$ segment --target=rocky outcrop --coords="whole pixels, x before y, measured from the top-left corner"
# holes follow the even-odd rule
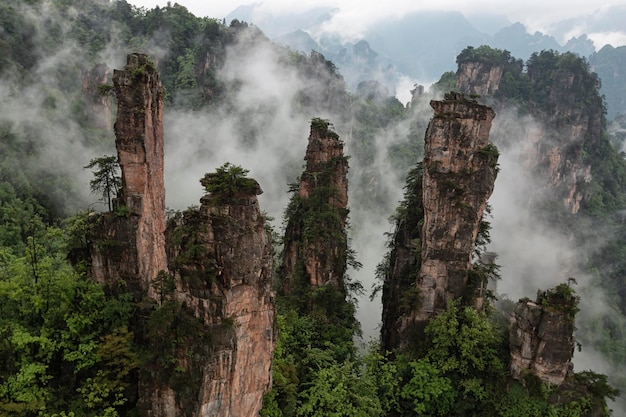
[[[413,329],[423,328],[429,319],[447,308],[449,302],[461,298],[475,305],[479,294],[475,291],[485,283],[471,282],[472,259],[481,221],[489,197],[492,193],[497,172],[498,151],[489,141],[489,131],[495,114],[492,109],[467,99],[462,94],[450,93],[441,101],[430,101],[435,113],[428,127],[425,138],[425,156],[422,164],[408,176],[407,190],[394,237],[393,247],[386,269],[383,291],[383,319],[382,340],[386,349],[405,347],[411,343]]]
[[[525,138],[520,143],[524,150],[521,157],[529,178],[533,178],[538,185],[528,197],[532,204],[540,204],[555,198],[561,200],[566,211],[572,214],[578,213],[587,193],[586,186],[592,180],[593,162],[584,154],[593,154],[602,139],[603,125],[603,104],[596,91],[597,83],[589,73],[576,64],[576,57],[553,65],[555,59],[551,52],[542,52],[545,56],[529,61],[527,91],[518,93],[525,97],[530,93],[528,111],[537,123],[526,131]],[[459,65],[457,87],[463,93],[495,96],[502,101],[493,104],[502,106],[509,99],[515,98],[496,94],[502,84],[503,66],[477,62],[465,62]],[[502,142],[506,142],[507,138],[501,138]]]
[[[491,65],[480,62],[468,62],[460,65],[457,72],[457,85],[459,90],[467,94],[484,95],[493,95],[498,91],[504,70],[504,67],[499,65]]]
[[[266,232],[264,216],[260,212],[257,196],[261,192],[255,180],[248,180],[256,186],[230,193],[214,193],[203,196],[199,210],[191,209],[175,217],[169,224],[167,233],[168,253],[174,287],[173,294],[165,297],[182,305],[186,313],[202,325],[195,329],[208,335],[205,348],[183,344],[176,347],[176,367],[184,373],[196,376],[178,385],[168,385],[158,372],[152,379],[153,385],[140,409],[149,410],[145,415],[173,416],[202,416],[221,417],[257,415],[261,408],[263,395],[269,390],[271,382],[271,363],[274,346],[274,299],[272,289],[273,260],[271,242]]]
[[[309,142],[306,153],[306,167],[300,178],[297,194],[292,200],[287,214],[288,222],[285,234],[281,271],[282,280],[281,289],[282,294],[290,294],[296,286],[304,284],[316,287],[331,284],[339,288],[343,288],[348,248],[346,230],[347,214],[347,174],[348,166],[347,159],[343,154],[343,144],[336,133],[331,130],[328,122],[320,119],[312,119],[310,131]]]
[[[548,383],[558,385],[564,382],[566,378],[573,370],[572,358],[575,346],[575,340],[573,334],[575,329],[574,320],[579,299],[567,284],[561,284],[555,288],[539,293],[536,302],[525,298],[519,301],[511,317],[511,324],[509,337],[511,356],[510,368],[512,377],[523,382],[526,377],[531,374]]]
[[[415,318],[419,321],[426,320],[446,308],[447,303],[463,296],[467,288],[469,271],[472,267],[472,256],[482,217],[489,197],[492,193],[497,172],[498,151],[489,141],[489,131],[495,114],[492,109],[465,98],[461,94],[446,94],[444,101],[431,101],[435,114],[426,132],[423,168],[423,193],[424,221],[421,246],[421,266],[416,285],[419,291],[420,305]]]
[[[274,299],[272,290],[273,268],[272,243],[266,231],[265,217],[260,212],[257,196],[262,192],[257,182],[245,177],[246,170],[228,165],[214,174],[209,174],[201,181],[209,193],[201,199],[201,207],[175,216],[166,231],[165,195],[163,173],[163,142],[162,117],[164,92],[154,66],[144,54],[130,54],[125,69],[114,72],[113,80],[118,107],[115,129],[118,157],[122,173],[122,189],[114,204],[114,212],[91,215],[91,271],[94,278],[114,291],[129,291],[137,304],[132,328],[139,346],[144,347],[144,363],[137,377],[137,410],[140,417],[209,417],[254,416],[261,410],[262,398],[271,386],[271,363],[274,346]]]
[[[105,64],[96,64],[89,70],[83,72],[83,94],[87,108],[87,114],[90,119],[90,124],[96,128],[108,131],[111,127],[111,101],[109,91],[110,74],[109,69]]]
[[[91,124],[95,127],[102,130],[109,130],[112,124],[111,117],[111,107],[109,91],[109,78],[110,72],[106,64],[96,64],[93,68],[83,73],[82,93],[88,107],[88,115],[91,120]]]
[[[162,122],[164,91],[155,68],[146,55],[130,54],[124,70],[114,70],[113,81],[118,108],[115,126],[116,144],[122,175],[122,189],[120,195],[114,200],[115,212],[99,216],[95,230],[97,244],[92,249],[92,274],[97,281],[111,284],[115,282],[124,283],[138,299],[145,295],[155,298],[151,284],[160,271],[167,271],[167,262],[165,254],[165,203],[163,137]]]

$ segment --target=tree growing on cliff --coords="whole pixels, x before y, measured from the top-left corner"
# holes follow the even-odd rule
[[[101,195],[103,200],[107,202],[108,210],[112,210],[112,198],[117,195],[121,188],[122,182],[119,173],[119,164],[116,156],[106,156],[92,159],[89,164],[84,167],[86,169],[96,169],[93,171],[94,177],[90,182],[90,189],[92,193]]]
[[[258,194],[259,186],[257,182],[253,179],[247,178],[248,170],[244,169],[240,166],[228,162],[216,169],[216,172],[207,174],[200,182],[208,193],[218,195],[232,196],[237,193],[253,193]]]

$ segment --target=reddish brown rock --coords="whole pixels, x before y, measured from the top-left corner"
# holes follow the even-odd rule
[[[185,386],[183,393],[172,388],[152,390],[153,394],[147,403],[157,405],[161,416],[210,416],[220,417],[257,415],[262,406],[262,397],[271,387],[271,364],[274,347],[274,299],[272,289],[273,258],[271,242],[265,228],[265,219],[260,211],[256,195],[261,189],[257,185],[246,192],[236,192],[231,195],[210,194],[202,198],[200,210],[189,210],[172,221],[168,229],[168,253],[176,288],[174,299],[203,324],[203,330],[211,336],[211,346],[205,357],[188,361],[191,346],[180,346],[176,354],[179,367],[201,373],[201,384]]]
[[[282,293],[288,294],[293,290],[295,276],[299,276],[299,270],[302,266],[306,274],[307,284],[315,287],[330,284],[343,289],[348,245],[345,231],[348,213],[347,180],[348,162],[343,153],[343,144],[336,133],[331,130],[328,122],[320,119],[314,119],[311,124],[309,142],[306,153],[306,167],[301,176],[296,198],[290,204],[293,215],[289,217],[285,238],[285,245],[281,270],[282,280]]]
[[[585,160],[584,151],[598,146],[602,139],[603,129],[602,103],[599,97],[591,98],[598,103],[593,106],[588,106],[589,97],[580,97],[585,91],[581,84],[589,81],[581,79],[585,74],[566,67],[560,68],[558,76],[549,77],[544,74],[545,68],[538,64],[528,66],[528,74],[531,84],[544,83],[546,79],[551,79],[550,84],[540,87],[549,92],[543,103],[530,102],[529,112],[536,122],[535,127],[527,129],[525,137],[520,143],[524,150],[521,156],[523,165],[526,169],[528,177],[536,180],[537,186],[528,198],[532,204],[556,198],[561,200],[566,210],[573,214],[578,213],[584,200],[586,184],[590,184],[592,177],[592,169],[589,163]],[[468,62],[459,65],[457,86],[460,92],[484,95],[493,95],[497,93],[504,67],[476,62]]]
[[[504,68],[502,66],[485,64],[480,62],[468,62],[460,65],[457,74],[458,80],[457,85],[461,91],[468,94],[482,95],[493,95],[498,91]]]
[[[489,197],[492,193],[497,172],[498,150],[489,143],[489,131],[495,114],[491,108],[481,105],[458,94],[448,94],[443,101],[431,101],[435,113],[425,136],[425,153],[423,165],[423,197],[424,219],[421,247],[421,266],[417,281],[420,297],[420,308],[416,315],[418,321],[425,320],[446,309],[448,302],[461,297],[466,289],[468,273],[472,266],[472,256],[482,217]]]
[[[529,372],[544,381],[554,385],[560,385],[573,370],[572,360],[575,344],[573,333],[575,329],[574,318],[577,311],[578,297],[566,284],[561,284],[555,288],[539,293],[536,302],[525,299],[519,301],[512,315],[509,337],[511,354],[510,368],[512,377],[524,382],[524,378]]]
[[[101,216],[94,231],[97,243],[92,249],[92,274],[97,281],[109,283],[122,282],[139,298],[146,295],[154,298],[151,282],[161,270],[167,271],[167,262],[165,254],[165,203],[162,118],[164,91],[155,68],[146,55],[130,54],[125,69],[114,71],[113,82],[118,107],[115,125],[116,144],[122,175],[122,192],[115,201],[115,212]]]
[[[495,114],[492,109],[467,99],[462,94],[450,93],[441,101],[430,101],[435,113],[425,134],[425,156],[422,164],[409,174],[405,199],[394,236],[393,245],[385,269],[385,280],[383,288],[383,318],[382,339],[385,349],[410,348],[430,318],[444,310],[451,301],[461,298],[479,307],[475,284],[469,282],[475,245],[487,201],[493,190],[497,169],[498,150],[489,143],[489,131]]]
[[[188,211],[172,219],[166,238],[163,169],[163,89],[153,65],[144,54],[130,54],[125,70],[115,71],[113,79],[118,105],[118,116],[115,124],[116,142],[122,174],[123,190],[115,201],[115,212],[91,215],[91,264],[93,277],[115,291],[130,291],[136,302],[137,311],[132,330],[147,356],[137,378],[137,410],[140,417],[166,416],[209,417],[255,416],[261,408],[263,394],[269,390],[271,383],[271,364],[274,346],[274,301],[272,289],[273,267],[272,245],[265,228],[265,219],[260,211],[257,198],[261,191],[257,181],[245,179],[243,188],[202,197],[200,209]],[[202,184],[208,188],[217,177],[208,175]]]

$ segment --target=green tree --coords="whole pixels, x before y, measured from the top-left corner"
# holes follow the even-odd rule
[[[93,172],[95,178],[90,181],[90,188],[92,193],[101,195],[103,200],[107,202],[109,211],[112,211],[112,200],[120,191],[122,184],[122,180],[118,173],[119,171],[119,164],[116,156],[104,156],[102,157],[92,159],[89,164],[84,167],[86,169],[91,169],[96,168]]]
[[[244,169],[240,166],[228,162],[216,169],[216,173],[208,173],[201,179],[201,183],[207,192],[213,194],[223,196],[231,196],[239,192],[248,193],[256,193],[260,187],[254,179],[247,178],[248,170]]]

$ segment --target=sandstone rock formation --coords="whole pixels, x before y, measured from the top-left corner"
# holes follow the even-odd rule
[[[492,193],[497,172],[498,151],[489,141],[489,132],[495,113],[489,108],[467,99],[461,94],[450,93],[441,101],[431,101],[435,114],[429,125],[425,138],[425,156],[422,165],[410,174],[403,216],[397,226],[383,290],[383,322],[382,337],[385,348],[390,349],[410,342],[411,327],[424,327],[428,320],[446,308],[449,302],[460,298],[476,300],[476,287],[484,284],[469,281],[475,244],[487,200]]]
[[[343,289],[348,246],[345,228],[347,220],[347,174],[348,166],[347,159],[343,154],[343,144],[336,133],[331,130],[328,122],[320,119],[312,119],[309,142],[306,153],[306,167],[301,176],[296,197],[291,201],[288,216],[289,220],[286,230],[281,274],[283,278],[281,291],[285,294],[291,293],[295,286],[305,284],[301,282],[293,282],[301,278],[306,280],[306,284],[315,287],[331,284]],[[301,271],[305,273],[306,278],[302,277]]]
[[[536,126],[527,130],[523,144],[524,152],[521,160],[530,178],[534,178],[538,185],[528,197],[533,203],[556,197],[563,201],[563,207],[570,213],[575,214],[580,210],[585,194],[585,186],[592,180],[592,167],[584,155],[595,147],[602,138],[602,103],[599,97],[590,98],[580,96],[587,91],[580,86],[589,80],[582,79],[587,75],[572,68],[562,67],[557,76],[551,77],[541,65],[529,65],[528,72],[531,86],[548,92],[545,97],[541,96],[531,99],[530,114],[537,122]],[[457,86],[460,92],[487,95],[497,94],[502,79],[503,67],[477,62],[467,62],[459,65]],[[589,106],[588,100],[598,101],[595,105]]]
[[[271,388],[271,364],[274,346],[274,301],[272,287],[273,262],[272,245],[265,228],[265,219],[260,211],[257,196],[261,191],[255,180],[248,180],[256,186],[229,194],[209,194],[203,197],[198,211],[191,209],[173,219],[167,229],[168,252],[175,289],[173,298],[186,308],[187,313],[202,322],[202,330],[211,335],[208,350],[189,360],[190,347],[182,345],[177,348],[177,364],[191,374],[198,374],[195,385],[186,380],[185,385],[164,390],[157,387],[146,405],[161,411],[152,415],[171,416],[213,416],[217,417],[257,415],[261,408],[263,395]],[[175,404],[172,412],[167,412],[168,404]]]
[[[492,109],[465,98],[459,94],[446,94],[444,101],[431,101],[435,114],[426,132],[423,168],[423,195],[424,219],[421,255],[421,266],[417,282],[420,295],[420,308],[416,316],[417,321],[426,320],[446,308],[447,303],[464,295],[468,282],[468,272],[472,266],[472,256],[481,221],[489,197],[493,191],[497,170],[498,151],[489,141],[489,131],[495,114]]]
[[[253,179],[239,178],[239,182],[203,197],[199,209],[191,209],[173,218],[166,232],[165,195],[163,173],[163,138],[162,121],[164,92],[154,66],[144,54],[130,54],[125,70],[115,71],[113,78],[118,107],[115,131],[123,188],[114,204],[115,212],[91,215],[91,271],[94,278],[114,291],[128,291],[133,295],[137,309],[133,330],[139,345],[144,347],[146,357],[137,377],[137,411],[140,416],[228,417],[257,415],[261,408],[262,398],[271,386],[271,363],[274,346],[274,301],[272,289],[273,267],[272,247],[258,203],[259,185]],[[209,173],[202,182],[207,189],[216,190],[210,186],[221,179]]]
[[[92,274],[98,282],[124,282],[139,300],[144,295],[155,297],[150,282],[162,271],[168,270],[165,252],[165,206],[163,137],[162,122],[164,91],[155,68],[146,55],[130,54],[124,70],[114,70],[113,83],[118,107],[115,125],[116,144],[122,175],[122,192],[115,201],[116,211],[101,217],[96,233],[100,235],[99,244],[94,246],[92,252]]]
[[[457,85],[461,91],[467,94],[484,95],[494,95],[498,90],[503,73],[503,66],[494,65],[490,65],[480,62],[468,62],[460,65],[457,73],[458,77]]]
[[[573,368],[572,360],[575,344],[573,333],[575,328],[574,323],[574,317],[577,311],[578,297],[565,283],[554,288],[539,293],[536,302],[526,299],[519,301],[512,315],[509,337],[511,353],[510,369],[512,377],[523,382],[525,377],[530,373],[545,382],[556,385],[562,384]]]

